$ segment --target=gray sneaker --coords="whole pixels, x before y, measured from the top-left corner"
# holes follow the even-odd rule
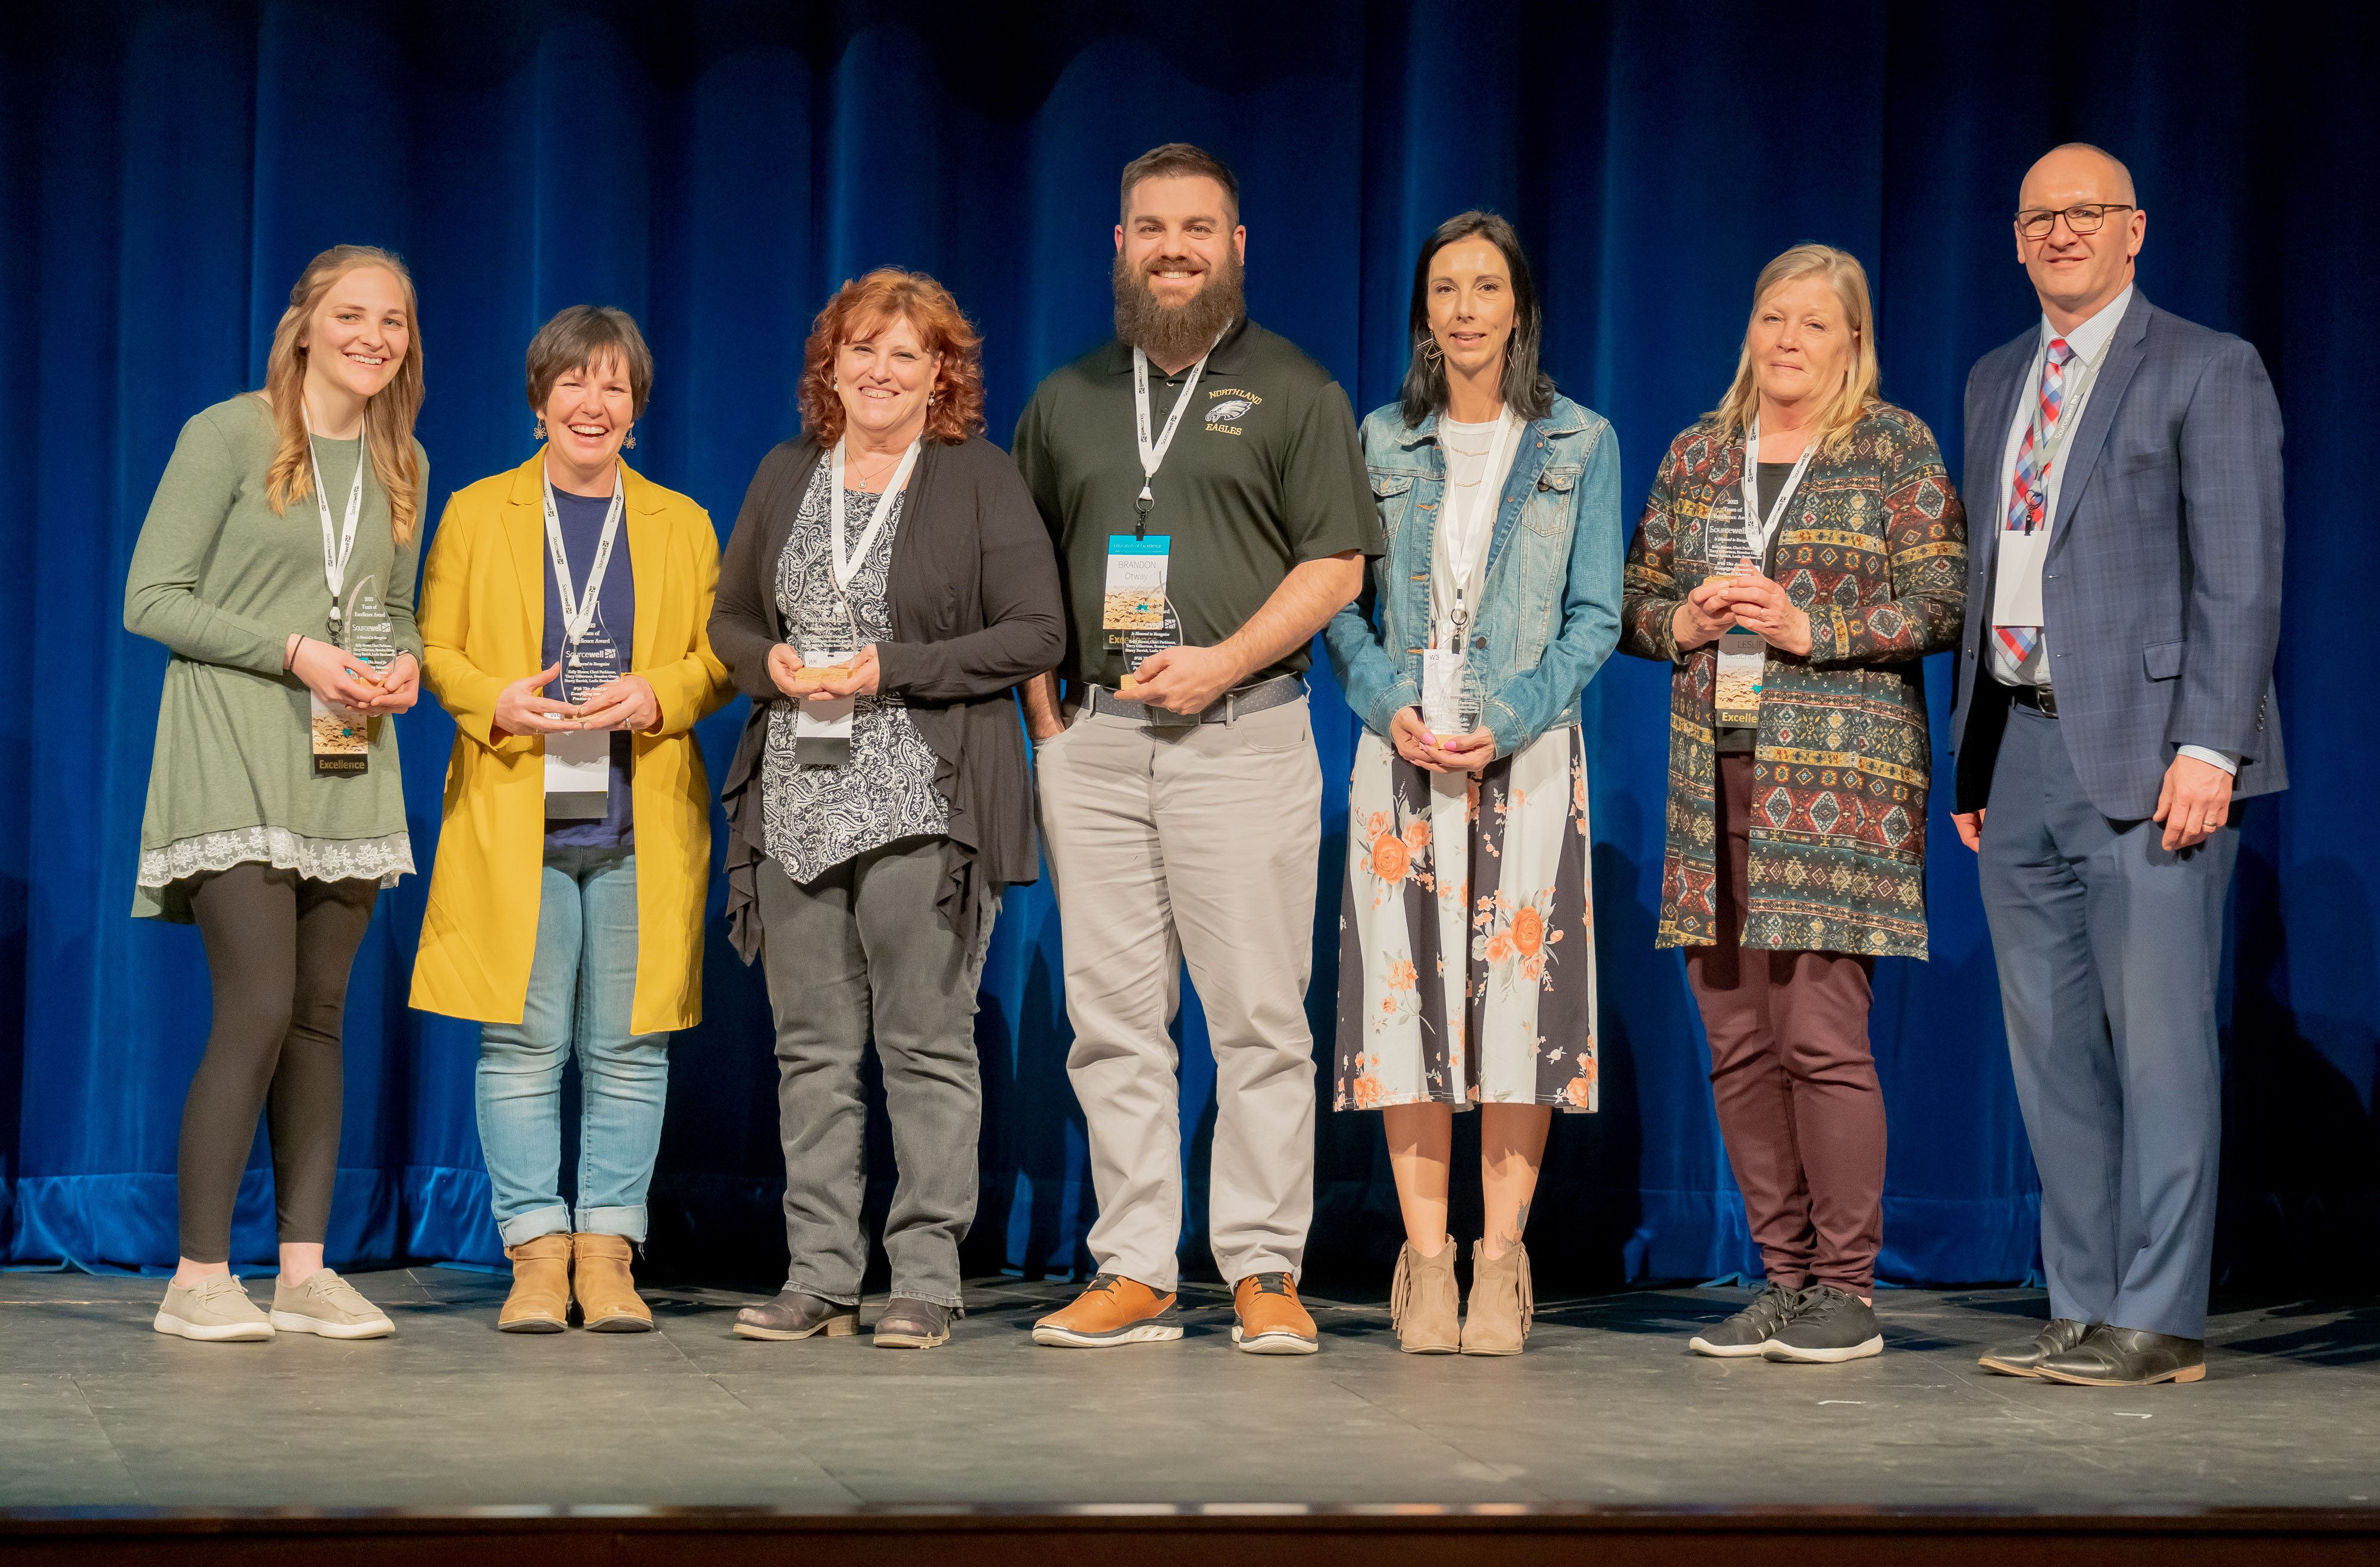
[[[322,1267],[295,1287],[276,1282],[270,1326],[278,1330],[309,1333],[337,1339],[362,1339],[391,1335],[395,1330],[393,1322],[329,1267]]]
[[[188,1289],[169,1282],[166,1295],[152,1323],[155,1331],[203,1342],[259,1342],[273,1338],[274,1325],[249,1296],[241,1281],[229,1273],[208,1275]]]
[[[1762,1355],[1779,1331],[1802,1306],[1803,1293],[1772,1282],[1744,1308],[1689,1341],[1691,1348],[1699,1354],[1721,1357],[1754,1357]]]
[[[1763,1352],[1769,1361],[1832,1364],[1879,1354],[1883,1347],[1883,1338],[1872,1307],[1857,1296],[1832,1286],[1818,1282],[1803,1293],[1800,1309],[1773,1337]]]

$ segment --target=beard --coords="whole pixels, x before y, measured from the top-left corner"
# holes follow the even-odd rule
[[[1244,313],[1244,269],[1238,258],[1227,249],[1192,297],[1178,307],[1160,302],[1150,285],[1149,272],[1185,258],[1160,256],[1136,265],[1119,252],[1112,267],[1115,331],[1120,339],[1164,365],[1194,360],[1208,353],[1226,326]]]

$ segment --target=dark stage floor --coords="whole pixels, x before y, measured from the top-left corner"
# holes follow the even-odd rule
[[[1976,1348],[2044,1312],[2035,1292],[1885,1293],[1886,1354],[1840,1368],[1707,1361],[1684,1347],[1692,1328],[1735,1307],[1742,1291],[1669,1290],[1543,1303],[1529,1354],[1489,1360],[1398,1354],[1381,1306],[1314,1300],[1325,1349],[1313,1358],[1255,1357],[1232,1352],[1226,1297],[1194,1287],[1184,1341],[1094,1353],[1035,1348],[1026,1330],[1067,1286],[978,1279],[953,1344],[924,1354],[873,1350],[866,1338],[754,1344],[728,1333],[738,1294],[655,1289],[658,1332],[506,1337],[492,1330],[502,1279],[423,1268],[357,1278],[399,1324],[395,1340],[343,1344],[292,1336],[258,1345],[194,1345],[148,1330],[161,1282],[70,1274],[0,1274],[0,1508],[107,1504],[354,1507],[563,1503],[754,1504],[794,1509],[922,1502],[1572,1502],[1667,1506],[2006,1505],[2088,1513],[2146,1505],[2369,1507],[2380,1494],[2380,1307],[2293,1301],[2227,1310],[2217,1319],[2207,1382],[2109,1393],[1988,1376],[1973,1363]]]

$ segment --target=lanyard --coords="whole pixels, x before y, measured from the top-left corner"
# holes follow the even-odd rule
[[[543,494],[546,535],[563,614],[565,649],[576,645],[587,634],[596,615],[601,588],[613,554],[624,510],[624,480],[615,464],[614,490],[582,597],[575,593],[550,475],[544,477]]]
[[[1506,410],[1500,407],[1497,428],[1467,509],[1463,507],[1450,472],[1443,519],[1449,537],[1448,563],[1453,569],[1453,602],[1446,627],[1451,634],[1451,643],[1443,642],[1460,658],[1463,635],[1469,620],[1467,601],[1477,598],[1476,587],[1493,536],[1494,518],[1501,499],[1503,462],[1514,422]]]
[[[1144,473],[1144,483],[1135,502],[1139,516],[1135,528],[1136,537],[1145,537],[1146,520],[1154,504],[1151,482],[1166,455],[1212,352],[1231,331],[1228,323],[1209,349],[1190,370],[1184,384],[1171,411],[1160,434],[1152,442],[1148,379],[1148,362],[1146,353],[1136,346],[1134,350],[1135,432],[1140,464]]]
[[[318,457],[313,450],[310,414],[301,398],[301,416],[309,436],[309,449],[322,539],[324,577],[331,599],[330,619],[335,631],[341,619],[340,601],[346,569],[353,553],[360,512],[364,471],[369,463],[369,443],[359,433],[355,474],[346,508],[344,525],[335,534]]]
[[[839,595],[844,596],[848,612],[847,586],[868,557],[887,523],[894,504],[921,451],[922,438],[912,442],[877,500],[869,523],[859,539],[856,551],[846,555],[844,483],[847,437],[837,443],[831,459],[830,497],[833,582]]]
[[[1746,540],[1753,549],[1754,570],[1762,570],[1771,539],[1787,506],[1815,456],[1819,443],[1815,436],[1808,442],[1766,516],[1761,516],[1757,501],[1756,480],[1759,434],[1756,416],[1746,431],[1742,485]]]

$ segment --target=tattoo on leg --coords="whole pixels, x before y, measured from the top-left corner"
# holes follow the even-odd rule
[[[1525,1229],[1531,1206],[1529,1201],[1524,1200],[1519,1204],[1516,1215],[1505,1239],[1507,1246],[1519,1245]]]

